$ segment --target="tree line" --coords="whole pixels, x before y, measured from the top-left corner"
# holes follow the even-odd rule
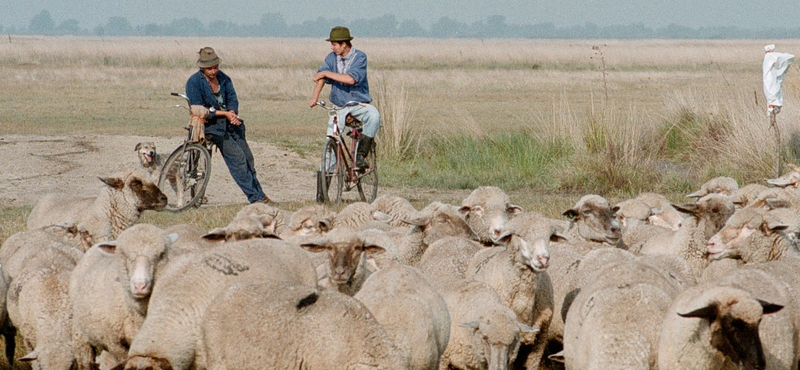
[[[57,23],[47,10],[43,10],[30,20],[27,27],[0,27],[0,33],[27,35],[127,36],[204,36],[279,37],[318,37],[329,32],[331,25],[344,25],[356,30],[361,37],[475,38],[541,38],[564,39],[649,39],[653,38],[676,39],[739,39],[800,38],[800,28],[781,28],[751,29],[735,27],[706,27],[694,28],[673,24],[655,28],[639,24],[601,26],[590,23],[573,26],[556,26],[552,23],[526,24],[509,24],[504,16],[492,15],[483,20],[471,23],[460,22],[444,16],[426,28],[414,20],[398,21],[394,15],[388,14],[374,18],[349,20],[319,18],[296,24],[288,24],[281,14],[273,13],[263,14],[258,23],[244,25],[220,20],[205,22],[189,17],[175,19],[165,24],[150,23],[134,26],[124,17],[109,17],[106,23],[90,29],[81,26],[76,19],[68,19]]]

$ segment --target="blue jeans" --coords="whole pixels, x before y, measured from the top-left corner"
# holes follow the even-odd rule
[[[245,131],[244,124],[239,126],[227,125],[224,135],[206,133],[206,138],[213,142],[219,149],[233,179],[247,197],[248,201],[252,203],[262,199],[265,195],[257,178],[254,163],[254,158],[245,137]]]
[[[339,120],[340,132],[344,133],[345,118],[348,113],[363,124],[362,129],[363,134],[369,137],[374,138],[380,128],[382,123],[380,114],[375,106],[370,104],[364,104],[345,108],[339,111]],[[327,135],[332,135],[333,131],[333,119],[329,119]]]

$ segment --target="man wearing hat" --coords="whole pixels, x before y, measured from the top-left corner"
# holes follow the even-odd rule
[[[330,30],[330,37],[325,40],[330,42],[332,52],[327,55],[322,66],[314,76],[313,80],[316,84],[308,103],[311,108],[315,107],[325,83],[331,84],[330,101],[337,106],[343,106],[352,100],[361,104],[346,108],[340,111],[340,116],[345,118],[348,113],[363,123],[362,133],[357,148],[356,167],[365,168],[369,166],[365,158],[374,143],[374,138],[381,125],[381,119],[377,108],[370,104],[372,100],[369,93],[369,85],[367,75],[367,57],[365,53],[352,47],[349,28],[338,26]],[[346,119],[339,119],[340,125],[344,125]],[[331,134],[332,122],[327,133]]]
[[[209,109],[204,132],[207,139],[213,142],[220,151],[232,177],[247,197],[249,203],[260,202],[270,203],[272,202],[264,193],[257,178],[254,163],[254,157],[246,141],[244,124],[238,115],[238,99],[231,78],[219,70],[220,59],[213,48],[209,47],[200,48],[197,64],[199,71],[190,76],[186,84],[186,93],[191,105],[201,105]]]

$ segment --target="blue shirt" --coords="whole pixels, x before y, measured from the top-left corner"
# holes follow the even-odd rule
[[[367,76],[367,58],[366,54],[359,50],[353,48],[344,58],[340,58],[339,56],[332,52],[327,55],[324,61],[324,65],[317,72],[327,71],[348,74],[355,80],[355,84],[349,85],[326,79],[326,83],[331,85],[330,101],[337,106],[341,106],[350,101],[355,101],[363,103],[370,103],[372,99],[369,94],[369,86]]]
[[[186,84],[186,94],[190,101],[190,105],[202,105],[208,108],[213,107],[217,110],[223,109],[220,105],[208,81],[200,69],[196,73],[189,77]],[[222,96],[226,105],[225,110],[233,110],[238,113],[238,99],[231,79],[221,71],[218,71],[217,76],[219,83],[219,92]],[[227,124],[227,120],[221,116],[215,120],[213,113],[208,115],[205,130],[205,134],[214,134],[221,135],[225,133]]]

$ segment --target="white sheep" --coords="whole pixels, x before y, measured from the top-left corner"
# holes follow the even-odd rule
[[[462,202],[459,212],[464,215],[466,221],[482,243],[490,245],[494,243],[493,239],[497,237],[501,234],[510,215],[518,214],[523,212],[523,208],[519,206],[512,204],[508,195],[502,189],[492,186],[482,186],[473,190]]]
[[[748,184],[743,187],[739,188],[732,196],[732,200],[736,207],[741,208],[746,206],[750,204],[756,200],[762,192],[769,189],[765,186],[760,184]]]
[[[737,181],[731,177],[719,176],[712,179],[703,184],[699,190],[686,195],[686,197],[693,198],[700,198],[709,194],[720,194],[726,196],[732,196],[739,188]]]
[[[367,256],[376,254],[385,253],[388,247],[396,252],[397,247],[385,233],[375,230],[358,231],[342,226],[334,228],[323,237],[302,242],[299,246],[312,253],[326,253],[329,261],[323,265],[324,274],[320,274],[320,286],[333,289],[345,294],[352,296],[357,292],[371,273],[367,266]]]
[[[137,222],[144,210],[161,210],[167,205],[167,198],[140,168],[121,172],[111,177],[99,178],[104,184],[99,194],[93,197],[88,197],[60,194],[49,194],[42,197],[32,209],[27,222],[27,228],[31,230],[50,225],[61,224],[75,224],[84,239],[86,249],[98,242],[114,240],[121,231]]]
[[[446,302],[429,281],[423,272],[413,267],[402,265],[394,265],[375,272],[365,281],[361,289],[354,297],[362,302],[383,328],[398,348],[409,361],[411,369],[423,369],[436,370],[439,366],[439,361],[449,342],[451,321]]]
[[[268,279],[294,282],[311,287],[316,287],[316,274],[306,252],[297,247],[276,239],[253,239],[223,244],[215,248],[182,255],[172,260],[158,277],[158,281],[151,294],[147,315],[139,331],[130,346],[126,369],[189,369],[194,366],[198,348],[196,344],[200,334],[200,325],[205,309],[212,299],[229,285],[236,282],[251,279]]]
[[[716,279],[684,290],[674,300],[664,317],[658,348],[658,369],[710,370],[715,369],[795,369],[797,364],[796,334],[799,330],[796,315],[796,308],[788,286],[763,271],[756,269],[741,268],[732,270]]]
[[[586,255],[579,268],[579,290],[568,308],[564,330],[564,356],[566,368],[577,369],[653,369],[656,362],[660,327],[663,317],[674,297],[686,286],[694,282],[693,276],[687,271],[689,282],[676,277],[676,273],[661,264],[650,264],[620,249],[605,249],[594,251]]]
[[[381,195],[372,202],[374,206],[378,211],[391,216],[391,220],[387,222],[393,226],[400,227],[405,226],[406,222],[405,221],[413,217],[417,214],[417,210],[407,199],[397,196],[385,195]]]
[[[126,360],[128,345],[132,342],[146,315],[151,291],[155,283],[155,275],[167,264],[171,244],[177,239],[177,234],[167,234],[157,227],[149,224],[137,224],[123,231],[115,241],[100,243],[90,248],[72,272],[69,287],[69,292],[73,315],[73,346],[75,350],[79,369],[90,369],[95,361],[94,354],[107,350],[116,364]]]
[[[745,263],[765,262],[782,258],[791,257],[800,258],[800,251],[797,244],[797,235],[800,231],[800,215],[797,211],[787,208],[779,208],[772,210],[761,207],[745,207],[734,213],[727,221],[724,227],[709,239],[707,246],[708,257],[711,261],[725,258],[738,259]]]
[[[344,227],[354,229],[367,224],[373,221],[380,221],[386,223],[392,220],[392,216],[378,210],[376,206],[370,203],[362,202],[356,202],[349,204],[336,214],[333,228]]]
[[[613,247],[617,245],[621,237],[621,229],[619,223],[614,215],[616,208],[612,208],[607,199],[598,195],[590,194],[582,197],[573,207],[561,214],[570,221],[568,229],[564,231],[563,235],[571,245],[585,253],[591,250],[602,247]]]
[[[231,285],[212,301],[202,321],[200,338],[207,369],[213,370],[234,369],[358,369],[397,370],[410,369],[408,361],[396,347],[381,326],[364,306],[354,298],[329,290],[319,291],[313,287],[295,283],[266,280],[255,281],[249,280]]]
[[[29,351],[20,361],[34,361],[34,367],[38,369],[69,369],[75,360],[71,347],[64,343],[70,343],[72,327],[68,293],[69,274],[82,254],[80,250],[59,240],[43,228],[16,234],[8,238],[0,250],[8,249],[10,253],[3,253],[0,259],[3,269],[4,281],[8,283],[8,290],[5,297],[9,320],[18,331]]]
[[[653,214],[648,219],[650,224],[676,230],[681,227],[683,220],[682,215],[674,208],[669,200],[663,195],[656,193],[646,192],[638,195],[635,199],[644,203],[650,207]]]
[[[709,264],[706,258],[706,245],[708,241],[716,232],[722,228],[727,220],[734,212],[735,208],[730,197],[717,194],[710,194],[700,198],[695,204],[674,205],[681,211],[689,214],[681,228],[676,231],[670,231],[666,234],[657,234],[642,244],[641,249],[635,252],[642,254],[670,254],[677,255],[687,260],[692,266],[696,277],[701,277],[703,269]]]
[[[525,347],[527,368],[537,369],[545,349],[542,337],[546,337],[546,333],[553,315],[553,290],[550,279],[545,271],[548,267],[550,258],[549,245],[551,241],[563,241],[563,237],[557,233],[556,227],[543,215],[533,212],[529,212],[518,216],[507,223],[504,230],[495,240],[504,247],[487,248],[474,255],[469,263],[467,277],[484,282],[495,290],[503,303],[515,313],[519,321],[529,326],[541,329],[537,340],[529,340],[523,343],[532,347]]]
[[[484,249],[483,246],[475,241],[457,237],[445,237],[431,244],[426,251],[417,265],[417,267],[424,271],[436,289],[440,291],[444,291],[455,285],[459,285],[466,279],[468,266],[470,261],[475,254]]]

